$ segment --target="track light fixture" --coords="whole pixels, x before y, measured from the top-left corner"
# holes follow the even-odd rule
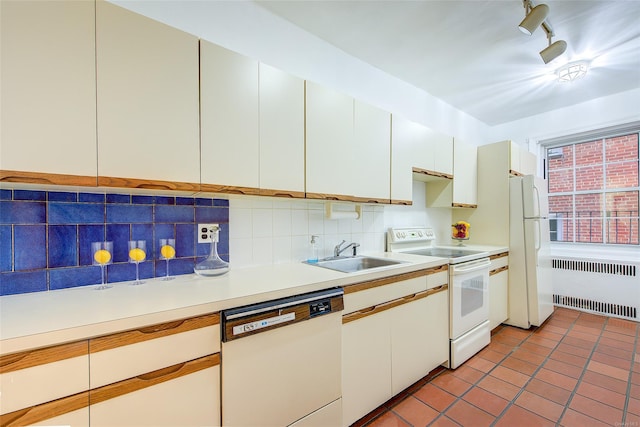
[[[519,29],[525,34],[530,35],[541,25],[546,18],[549,11],[549,7],[545,4],[540,4],[534,7],[529,0],[525,0],[524,4],[525,10],[525,17],[519,25]]]
[[[525,9],[525,17],[519,25],[519,29],[525,34],[530,35],[539,27],[542,27],[547,36],[549,45],[539,53],[546,65],[548,63],[564,53],[567,48],[567,44],[563,39],[552,43],[552,37],[555,35],[550,24],[546,19],[550,8],[545,4],[534,5],[531,0],[523,0],[523,4]]]
[[[552,39],[553,33],[549,32],[547,35],[549,43],[548,47],[547,47],[540,52],[540,54],[545,64],[547,64],[559,56],[564,53],[567,47],[567,43],[563,40],[559,40],[552,43]]]

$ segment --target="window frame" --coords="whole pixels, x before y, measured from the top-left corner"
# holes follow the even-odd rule
[[[573,176],[573,191],[549,193],[549,196],[572,196],[571,214],[572,224],[572,240],[557,240],[566,226],[565,221],[552,221],[563,217],[553,218],[549,215],[550,227],[555,229],[550,235],[552,244],[576,244],[593,246],[600,245],[610,247],[615,246],[633,248],[640,246],[640,241],[625,243],[615,242],[609,243],[609,223],[615,218],[621,218],[636,222],[636,228],[640,227],[640,212],[636,211],[636,215],[617,217],[610,216],[607,207],[607,195],[632,191],[638,192],[638,198],[640,203],[640,178],[637,186],[614,188],[607,188],[607,178],[606,169],[608,164],[606,160],[606,140],[631,134],[637,135],[640,152],[640,122],[629,123],[629,124],[546,140],[539,142],[541,152],[543,176],[547,179],[549,191],[549,159],[553,157],[549,155],[549,151],[560,147],[573,146],[573,164],[571,168]],[[594,142],[602,140],[603,160],[600,164],[603,168],[602,177],[602,188],[595,190],[576,190],[576,163],[575,146],[582,143]],[[577,240],[578,221],[580,217],[576,216],[576,196],[582,194],[599,194],[601,198],[600,205],[602,216],[596,218],[601,222],[601,232],[598,237],[602,241],[588,242]],[[640,157],[638,163],[638,172],[640,175]]]

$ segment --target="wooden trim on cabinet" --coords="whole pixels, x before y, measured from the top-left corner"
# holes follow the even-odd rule
[[[397,200],[391,199],[391,204],[394,205],[404,205],[409,206],[413,205],[413,202],[409,200],[401,200],[395,199]]]
[[[448,264],[444,264],[440,266],[397,275],[386,277],[344,286],[344,293],[349,294],[397,282],[438,273],[448,271]]]
[[[346,195],[333,194],[321,193],[310,193],[308,192],[304,194],[307,199],[318,199],[323,200],[340,201],[344,201],[357,202],[356,198],[354,196]]]
[[[41,404],[0,415],[0,427],[14,427],[31,425],[78,410],[85,408],[89,406],[89,392],[85,391],[76,394]],[[87,422],[89,422],[88,413],[87,415]]]
[[[88,355],[88,340],[74,342],[52,346],[39,349],[31,350],[10,354],[0,356],[0,373],[6,373],[60,361],[71,358],[84,356]]]
[[[496,269],[490,271],[489,274],[491,276],[495,275],[508,270],[508,266],[506,265],[501,267],[500,267]]]
[[[391,200],[390,199],[378,198],[356,197],[358,196],[354,197],[353,196],[353,201],[360,203],[371,204],[390,204]]]
[[[524,176],[524,174],[514,170],[510,169],[509,172],[510,175],[515,176]]]
[[[105,187],[130,188],[151,190],[170,191],[179,191],[200,192],[200,183],[177,182],[171,181],[154,180],[131,178],[99,176],[97,178],[98,186]]]
[[[492,255],[488,258],[493,261],[493,260],[498,259],[503,257],[507,257],[509,254],[509,252],[507,251]]]
[[[428,170],[415,167],[412,167],[412,172],[415,173],[422,175],[425,175],[429,177],[440,178],[452,180],[454,178],[452,174],[447,174],[447,173]]]
[[[117,333],[95,338],[89,340],[89,353],[94,353],[158,338],[201,328],[215,325],[220,323],[220,317],[219,313],[206,314],[207,315],[174,321]]]
[[[62,174],[31,172],[8,170],[0,170],[0,182],[22,183],[44,185],[59,185],[72,186],[95,187],[97,186],[98,181],[96,176],[86,176]]]
[[[448,289],[448,284],[443,284],[443,285],[413,294],[387,302],[370,307],[362,309],[352,313],[342,316],[342,324],[344,324],[388,310],[395,307],[416,301],[420,299],[425,298]]]
[[[259,195],[262,196],[278,197],[297,198],[305,198],[305,191],[280,190],[270,189],[259,189]]]
[[[260,191],[258,188],[248,187],[232,186],[228,185],[206,184],[202,183],[204,184],[200,184],[200,192],[219,193],[229,194],[250,195],[260,195]]]
[[[186,362],[174,365],[111,384],[94,389],[89,390],[89,398],[90,406],[108,400],[171,380],[202,370],[219,365],[221,361],[220,352],[210,355]]]
[[[474,209],[478,207],[477,204],[458,203],[452,203],[452,207],[455,208],[472,208]]]

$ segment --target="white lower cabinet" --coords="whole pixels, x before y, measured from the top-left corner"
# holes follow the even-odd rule
[[[89,341],[90,363],[90,382],[91,388],[89,392],[91,425],[96,426],[212,426],[220,425],[220,331],[218,314],[211,314],[118,333],[93,339]]]
[[[0,415],[1,425],[52,425],[89,426],[88,398],[89,371],[88,345],[86,340],[39,349],[0,355]]]
[[[489,281],[489,312],[490,328],[493,329],[498,326],[508,318],[508,254],[504,253],[491,258],[491,267]]]
[[[376,315],[366,317],[347,323],[343,324],[342,336],[343,342],[342,379],[343,425],[348,426],[372,410],[392,397],[391,386],[391,357],[390,312],[383,312]]]
[[[449,354],[448,347],[449,338],[447,329],[448,323],[448,292],[444,291],[425,296],[416,293],[412,301],[391,309],[391,348],[392,370],[392,395],[396,395],[414,383],[436,367],[448,361]]]
[[[348,426],[423,377],[440,365],[448,362],[449,327],[448,323],[448,284],[447,265],[412,273],[402,274],[391,278],[353,285],[353,291],[345,287],[345,313],[343,317],[342,395],[343,405],[343,425]]]
[[[91,426],[198,426],[208,426],[219,425],[219,406],[214,402],[219,402],[220,368],[218,364],[193,373],[141,388],[135,391],[128,391],[132,383],[139,379],[146,382],[153,382],[153,378],[142,376],[114,387],[110,391],[116,394],[118,386],[124,394],[99,402],[91,404]]]

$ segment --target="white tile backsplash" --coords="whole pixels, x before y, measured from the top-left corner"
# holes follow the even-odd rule
[[[293,200],[263,197],[239,197],[230,199],[230,255],[232,267],[241,267],[303,261],[309,257],[311,235],[318,235],[319,257],[332,256],[334,246],[343,240],[359,243],[358,253],[386,251],[385,233],[389,227],[430,225],[435,229],[437,238],[448,236],[451,219],[451,209],[426,209],[426,183],[414,182],[414,204],[410,206],[390,206],[362,205],[361,219],[345,219],[333,220],[325,218],[325,205],[323,201],[297,199]],[[353,210],[354,204],[340,203],[333,206],[339,210]]]

